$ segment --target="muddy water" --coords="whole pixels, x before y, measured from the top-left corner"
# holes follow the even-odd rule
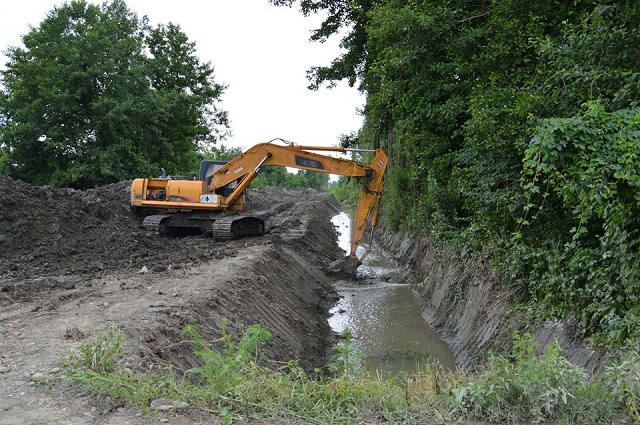
[[[359,269],[359,275],[365,276],[356,282],[338,281],[337,288],[342,297],[331,311],[329,323],[336,332],[343,332],[346,328],[351,332],[353,347],[363,355],[363,362],[366,368],[384,371],[411,371],[426,363],[438,362],[443,368],[450,370],[456,367],[454,359],[448,347],[429,327],[422,314],[416,298],[408,284],[393,281],[392,277],[397,266],[374,248]],[[350,238],[352,221],[347,213],[341,213],[332,220],[338,230],[340,246],[347,251],[350,247]]]

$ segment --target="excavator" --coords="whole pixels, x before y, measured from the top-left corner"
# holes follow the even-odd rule
[[[357,269],[369,252],[370,246],[363,242],[363,237],[368,228],[372,234],[377,222],[382,190],[382,182],[388,159],[382,150],[351,149],[342,147],[303,146],[279,138],[255,145],[229,162],[203,160],[198,174],[192,173],[188,178],[166,175],[164,169],[160,178],[136,178],[131,184],[131,209],[144,217],[142,224],[144,228],[163,234],[170,234],[174,232],[201,233],[210,232],[217,242],[249,236],[259,236],[265,233],[265,223],[258,212],[248,212],[247,189],[263,167],[276,165],[299,169],[359,178],[362,183],[353,227],[351,248],[348,255],[324,268],[326,273],[355,277]],[[373,152],[373,160],[368,164],[362,164],[356,161],[328,156],[315,152]]]

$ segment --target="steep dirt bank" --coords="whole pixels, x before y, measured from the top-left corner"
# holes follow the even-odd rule
[[[61,361],[82,342],[104,330],[107,325],[122,329],[127,335],[126,354],[121,366],[137,371],[173,368],[181,371],[196,365],[192,350],[179,331],[187,324],[198,324],[205,340],[218,341],[221,323],[228,320],[227,329],[237,337],[251,324],[260,323],[273,334],[266,351],[274,361],[287,361],[298,357],[307,369],[323,366],[334,336],[326,321],[327,312],[335,297],[333,286],[319,268],[341,256],[331,218],[339,207],[329,194],[313,190],[286,191],[269,189],[251,192],[252,208],[268,211],[266,236],[219,243],[207,237],[162,238],[139,227],[139,219],[128,211],[128,183],[123,183],[85,191],[34,187],[0,176],[0,424],[44,423],[53,424],[74,424],[100,422],[115,424],[146,422],[135,412],[120,408],[114,400],[98,400],[57,383],[52,386],[34,384],[41,381],[56,382]]]
[[[405,278],[412,283],[419,297],[424,315],[434,328],[449,345],[459,365],[466,367],[485,358],[489,352],[500,353],[510,350],[514,331],[527,331],[532,333],[541,349],[557,339],[571,361],[591,369],[598,367],[602,357],[572,333],[570,324],[542,322],[514,310],[514,288],[505,287],[497,274],[490,269],[487,262],[443,247],[434,246],[429,240],[415,240],[406,232],[390,232],[383,221],[381,231],[377,233],[379,243],[396,259],[409,267]]]

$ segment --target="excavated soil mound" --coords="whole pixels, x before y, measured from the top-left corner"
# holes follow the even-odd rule
[[[219,342],[222,322],[236,338],[251,324],[261,323],[273,334],[266,351],[276,362],[297,359],[308,370],[326,365],[327,351],[336,338],[325,320],[336,295],[331,282],[319,269],[342,256],[330,218],[338,212],[339,205],[328,193],[311,189],[286,191],[272,188],[249,191],[250,204],[266,221],[266,235],[219,243],[204,235],[169,239],[140,228],[141,219],[129,211],[129,183],[121,183],[84,191],[36,187],[0,175],[0,424],[27,423],[82,423],[97,419],[95,411],[109,411],[108,424],[144,422],[133,412],[112,412],[113,406],[101,406],[94,398],[59,387],[33,385],[35,378],[54,378],[61,361],[84,341],[104,330],[107,325],[122,329],[129,339],[121,366],[136,371],[172,368],[181,372],[198,364],[191,346],[179,332],[187,324],[197,324],[206,340]]]
[[[128,210],[128,183],[115,184],[92,190],[55,189],[51,187],[35,187],[0,175],[0,277],[7,279],[45,275],[49,276],[95,272],[104,270],[139,266],[145,257],[160,260],[166,257],[164,252],[175,248],[175,241],[164,241],[144,234],[139,227],[139,220]]]
[[[229,247],[215,243],[207,236],[176,238],[164,238],[140,228],[140,218],[129,211],[129,183],[125,182],[83,191],[32,186],[0,175],[0,285],[20,278],[53,277],[66,275],[93,274],[126,269],[138,270],[145,266],[156,271],[223,258],[229,254]],[[285,192],[278,189],[268,188],[250,192],[251,209],[267,213],[267,234],[285,233],[288,237],[295,236],[308,208],[307,200],[313,202],[326,198],[325,194],[312,189]],[[337,251],[325,252],[335,236],[330,232],[314,234],[313,240],[301,241],[307,248],[317,250],[325,260],[335,257]],[[328,200],[330,212],[337,210],[337,205]],[[316,238],[325,239],[318,245]]]

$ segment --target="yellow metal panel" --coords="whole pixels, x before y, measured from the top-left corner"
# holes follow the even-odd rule
[[[145,182],[145,179],[136,179],[132,182],[131,191],[131,199],[132,201],[137,200],[142,200],[143,198]]]
[[[199,203],[201,194],[208,193],[206,190],[205,183],[201,181],[177,180],[169,180],[167,183],[167,191],[166,200],[173,202],[182,202]]]

